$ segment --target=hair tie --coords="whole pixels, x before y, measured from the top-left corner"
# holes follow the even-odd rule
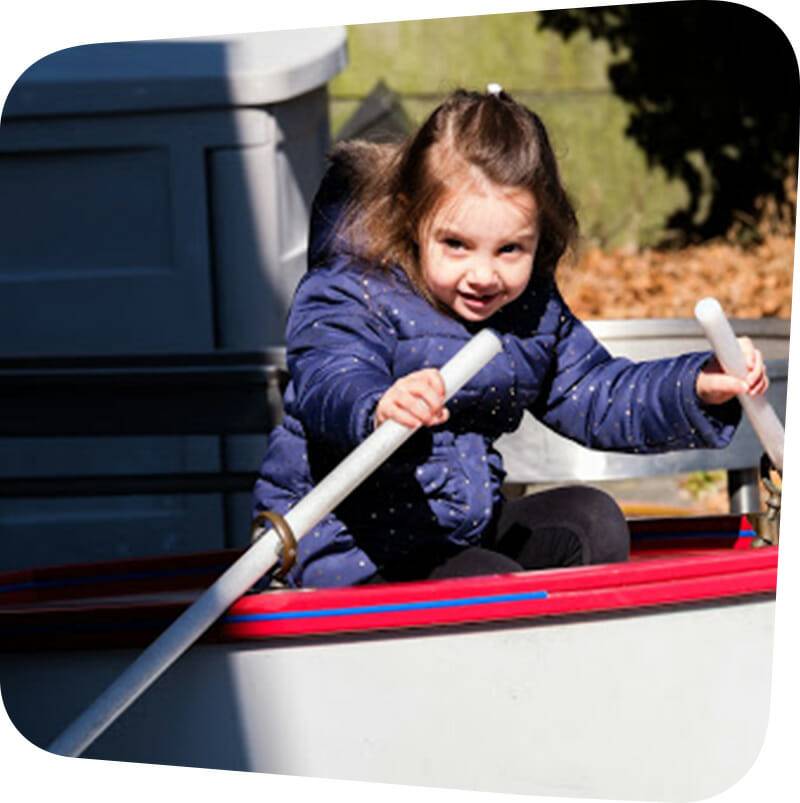
[[[487,93],[496,97],[499,97],[503,90],[502,86],[498,83],[488,83],[486,89]]]

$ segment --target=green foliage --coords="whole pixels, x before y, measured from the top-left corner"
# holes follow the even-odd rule
[[[681,486],[690,496],[694,500],[699,500],[708,494],[713,493],[725,487],[727,473],[723,470],[709,471],[704,470],[691,473],[682,479]]]
[[[588,35],[579,36],[567,44],[555,33],[538,31],[539,13],[520,13],[352,26],[347,30],[351,66],[331,83],[333,96],[364,96],[381,77],[394,90],[404,95],[443,95],[454,87],[482,88],[490,81],[500,82],[508,91],[571,92],[602,92],[611,88],[605,73],[611,52],[605,42],[592,42]]]
[[[765,15],[735,3],[673,2],[554,11],[541,15],[540,27],[559,32],[566,42],[588,33],[595,40],[607,43],[621,56],[607,71],[616,96],[630,104],[631,116],[625,133],[644,150],[650,164],[661,166],[667,174],[684,182],[690,191],[689,203],[671,221],[688,239],[699,240],[726,235],[734,223],[748,217],[754,220],[764,198],[789,201],[785,189],[787,176],[795,175],[800,101],[797,59],[784,33]],[[755,225],[749,234],[758,236]]]

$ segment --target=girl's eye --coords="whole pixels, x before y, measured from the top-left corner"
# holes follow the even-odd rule
[[[455,238],[445,238],[444,243],[448,248],[456,250],[464,247],[464,243],[460,240]]]
[[[515,243],[509,243],[502,246],[499,250],[501,254],[514,253],[520,250],[520,246]]]

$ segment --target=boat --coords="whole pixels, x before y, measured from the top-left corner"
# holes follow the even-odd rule
[[[456,579],[332,589],[255,589],[241,597],[209,631],[84,752],[91,758],[512,793],[668,800],[706,797],[731,785],[743,775],[760,751],[768,716],[778,547],[761,544],[747,516],[732,515],[631,520],[632,555],[627,563]],[[18,571],[0,575],[0,689],[10,720],[27,740],[44,748],[242,553],[230,550]]]

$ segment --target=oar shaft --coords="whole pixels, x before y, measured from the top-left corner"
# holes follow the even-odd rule
[[[243,594],[279,561],[280,539],[271,528],[260,538],[184,612],[75,720],[47,747],[52,752],[69,756],[79,756],[97,738]],[[377,429],[291,510],[286,514],[285,518],[298,540],[331,511],[416,431],[390,420]],[[490,330],[482,330],[441,368],[448,399],[493,358],[503,348],[499,340]]]
[[[718,301],[713,298],[705,298],[698,302],[695,308],[695,315],[702,327],[721,365],[726,372],[741,379],[746,379],[747,369],[744,355],[731,326]],[[774,410],[766,398],[762,396],[752,396],[742,393],[737,396],[763,447],[773,464],[780,472],[783,468],[784,444],[784,428]]]
[[[278,550],[281,542],[273,529],[256,542],[118,676],[104,692],[49,745],[48,751],[67,756],[79,756],[210,627],[212,623],[267,571],[279,561]]]

